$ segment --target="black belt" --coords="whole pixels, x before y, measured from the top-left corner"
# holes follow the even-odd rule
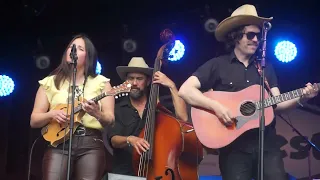
[[[102,136],[102,132],[101,131],[97,129],[87,128],[81,125],[82,126],[78,126],[74,133],[75,136]]]

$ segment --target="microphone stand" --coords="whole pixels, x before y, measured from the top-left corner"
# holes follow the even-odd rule
[[[260,89],[260,104],[261,102],[260,115],[259,134],[259,148],[258,167],[258,180],[263,180],[264,168],[264,141],[265,121],[265,109],[264,105],[265,99],[265,63],[266,41],[267,31],[271,28],[271,24],[269,22],[265,22],[263,23],[262,36],[262,50],[261,63],[260,61],[261,66],[261,70]]]
[[[277,115],[280,117],[291,127],[294,132],[295,132],[307,142],[307,145],[304,147],[308,147],[308,170],[309,180],[313,180],[311,178],[311,168],[310,155],[310,151],[312,147],[319,152],[320,152],[320,149],[306,137],[301,134],[295,127],[284,118],[280,115]]]
[[[72,87],[71,110],[70,118],[69,131],[69,139],[68,156],[67,175],[67,180],[71,179],[70,178],[71,168],[71,160],[72,146],[72,142],[74,123],[74,109],[75,91],[77,67],[77,60],[78,60],[76,47],[74,43],[73,45],[70,53],[70,57],[72,60],[73,67],[72,80]]]

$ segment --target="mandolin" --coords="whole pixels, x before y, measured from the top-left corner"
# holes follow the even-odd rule
[[[66,123],[60,124],[54,119],[52,119],[47,125],[42,128],[41,133],[44,139],[49,142],[52,146],[56,147],[61,143],[69,139],[69,123]],[[109,96],[113,96],[116,98],[124,96],[127,96],[131,89],[131,85],[130,83],[126,81],[120,85],[116,86],[113,87],[110,91],[101,93],[101,94],[91,99],[92,101],[97,102],[105,97]],[[71,133],[74,133],[78,126],[82,124],[82,118],[85,114],[86,113],[82,108],[81,101],[76,101],[75,99],[74,112],[74,130],[75,131]],[[70,116],[71,110],[71,104],[59,104],[53,109],[56,110],[63,110],[69,116]],[[86,101],[85,98],[84,101]]]

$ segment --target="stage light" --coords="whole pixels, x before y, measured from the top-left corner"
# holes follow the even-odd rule
[[[175,44],[172,50],[170,51],[168,60],[172,61],[176,61],[180,60],[183,56],[185,51],[185,48],[183,44],[180,40],[175,40]]]
[[[101,74],[102,68],[101,63],[100,65],[99,61],[97,61],[96,70],[96,74]]]
[[[49,67],[50,65],[50,58],[48,56],[44,55],[39,55],[41,56],[37,56],[35,59],[37,68],[41,69],[45,69]]]
[[[14,88],[14,81],[8,76],[4,75],[0,75],[0,97],[7,96],[11,94],[13,92]]]
[[[204,27],[206,31],[210,33],[214,33],[218,24],[217,20],[212,18],[210,18],[206,20],[204,24]]]
[[[287,63],[291,61],[296,57],[297,53],[297,49],[294,43],[293,43],[289,41],[281,41],[276,45],[274,53],[275,53],[275,55],[279,61]]]
[[[136,51],[137,45],[136,41],[135,41],[131,39],[126,39],[128,40],[125,40],[123,44],[123,48],[126,52],[131,53]]]

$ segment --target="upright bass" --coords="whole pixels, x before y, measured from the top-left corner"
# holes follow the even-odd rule
[[[150,90],[149,101],[146,118],[145,126],[139,135],[140,138],[143,138],[150,143],[150,149],[142,154],[141,157],[134,148],[133,153],[133,166],[137,176],[144,177],[148,180],[194,180],[199,179],[198,166],[203,158],[203,149],[202,145],[198,140],[192,125],[176,118],[172,113],[158,103],[157,100],[159,92],[159,86],[156,84],[152,84]],[[170,52],[174,46],[175,42],[173,33],[167,29],[161,33],[161,38],[167,42],[159,49],[155,62],[153,74],[161,69],[161,65],[166,59],[167,61]]]

